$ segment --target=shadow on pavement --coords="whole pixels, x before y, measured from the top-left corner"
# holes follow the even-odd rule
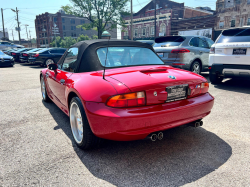
[[[226,79],[220,84],[214,85],[215,88],[229,91],[236,92],[245,93],[250,94],[250,81],[245,79]]]
[[[171,129],[164,132],[164,139],[161,141],[152,142],[148,140],[125,142],[106,141],[104,145],[100,148],[88,151],[80,150],[73,142],[72,144],[76,153],[84,165],[93,175],[114,185],[121,186],[180,186],[195,181],[216,170],[226,162],[232,154],[232,148],[224,141],[216,135],[208,131],[201,127],[197,128],[183,126],[177,128]],[[70,126],[69,119],[54,103],[43,103],[45,107],[49,109],[50,113],[58,124],[53,130],[62,129],[67,136],[73,141]]]
[[[39,64],[35,64],[23,63],[18,63],[22,66],[29,66],[30,68],[37,69],[43,69],[46,67],[40,67]]]

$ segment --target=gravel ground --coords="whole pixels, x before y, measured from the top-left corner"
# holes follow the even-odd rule
[[[250,83],[241,81],[225,80],[223,84],[216,86],[210,85],[210,92],[215,98],[215,104],[211,114],[203,120],[205,124],[199,128],[184,126],[169,130],[164,132],[164,140],[153,142],[143,140],[130,142],[118,142],[108,141],[100,148],[89,151],[82,151],[73,143],[68,118],[54,103],[43,103],[40,91],[39,72],[42,68],[32,65],[16,64],[14,68],[0,68],[0,186],[158,186],[250,186],[250,116]]]

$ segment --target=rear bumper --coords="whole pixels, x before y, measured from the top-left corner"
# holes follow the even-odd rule
[[[20,56],[20,62],[27,62],[29,60],[26,58],[21,58]]]
[[[128,141],[132,140],[143,139],[147,137],[151,132],[161,131],[189,123],[202,118],[206,116],[210,113],[214,103],[214,98],[208,93],[197,97],[165,104],[148,106],[136,108],[132,108],[120,109],[108,107],[103,103],[85,102],[85,108],[88,119],[92,130],[95,135],[101,138],[120,141]]]
[[[223,64],[214,64],[211,66],[210,73],[212,75],[216,75],[223,76],[225,78],[230,78],[239,77],[246,78],[250,78],[250,65],[241,65]]]

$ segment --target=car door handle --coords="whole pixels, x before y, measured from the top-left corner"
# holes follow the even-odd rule
[[[64,78],[63,80],[62,78],[60,81],[61,84],[64,84],[65,82]]]

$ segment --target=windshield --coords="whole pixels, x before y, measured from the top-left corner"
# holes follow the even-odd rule
[[[240,42],[250,42],[250,30],[248,29],[229,29],[231,30],[227,30],[223,31],[220,37],[217,42],[218,43],[223,43]]]
[[[0,55],[4,55],[6,54],[1,51],[0,52]]]
[[[171,36],[167,37],[163,37],[157,38],[155,40],[156,44],[155,42],[154,47],[166,47],[177,46],[181,45],[181,44],[185,39],[184,37],[178,36]]]
[[[97,50],[97,54],[100,61],[103,66],[110,67],[131,66],[142,65],[153,64],[157,64],[162,65],[164,64],[158,56],[151,50],[147,48],[133,47],[110,47],[109,46],[108,51],[107,59],[106,60],[107,48],[100,48]]]

